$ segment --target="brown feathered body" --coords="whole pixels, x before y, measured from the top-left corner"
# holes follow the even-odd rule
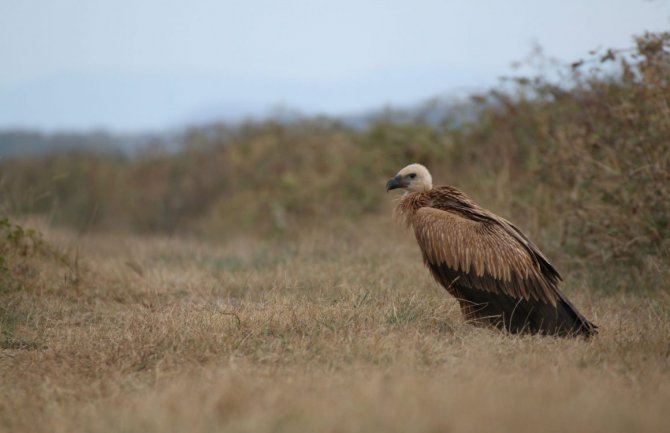
[[[448,185],[421,192],[411,192],[404,195],[396,207],[396,216],[413,229],[422,252],[424,261],[435,279],[459,301],[464,318],[476,324],[488,324],[516,333],[527,332],[566,336],[579,334],[588,336],[595,333],[597,327],[586,319],[559,290],[558,286],[561,276],[539,249],[517,228],[508,221],[478,206],[459,190]]]

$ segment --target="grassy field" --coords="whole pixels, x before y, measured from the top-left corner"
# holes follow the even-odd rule
[[[600,326],[600,335],[591,340],[509,335],[464,324],[456,303],[429,276],[410,234],[393,226],[389,218],[371,218],[274,241],[243,236],[214,242],[177,237],[101,234],[83,236],[42,225],[41,229],[55,248],[74,257],[69,264],[38,255],[23,259],[10,270],[24,282],[21,288],[0,293],[0,430],[10,432],[178,432],[251,431],[408,432],[554,431],[657,432],[670,430],[670,300],[667,288],[649,296],[588,287],[588,279],[566,268],[564,289],[587,316]]]

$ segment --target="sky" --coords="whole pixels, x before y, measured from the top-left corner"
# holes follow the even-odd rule
[[[439,95],[461,94],[495,85],[498,77],[512,73],[511,64],[528,56],[535,44],[541,46],[546,54],[567,63],[585,56],[589,50],[599,47],[630,47],[633,35],[648,31],[670,30],[670,0],[498,0],[327,1],[287,0],[0,0],[0,128],[34,128],[46,131],[103,129],[121,132],[148,132],[213,120],[238,120],[247,116],[261,116],[283,107],[310,114],[349,115],[389,105],[402,107]]]

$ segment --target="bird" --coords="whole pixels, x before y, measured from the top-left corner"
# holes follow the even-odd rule
[[[395,218],[413,231],[425,264],[436,281],[458,300],[462,314],[467,322],[481,326],[491,326],[515,334],[540,334],[564,337],[591,336],[597,333],[597,326],[583,316],[558,287],[563,278],[537,246],[511,222],[479,206],[458,188],[451,186],[433,187],[431,174],[425,166],[415,163],[403,168],[386,183],[386,191],[400,189],[404,191],[393,211]]]

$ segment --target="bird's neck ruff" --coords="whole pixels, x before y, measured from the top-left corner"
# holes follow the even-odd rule
[[[394,210],[394,219],[407,227],[412,225],[414,216],[419,209],[423,207],[435,207],[439,209],[465,214],[464,217],[473,218],[472,212],[478,208],[464,193],[457,188],[450,186],[439,186],[423,192],[408,192],[401,196]]]
[[[426,192],[409,192],[400,197],[397,205],[395,206],[393,215],[395,220],[406,227],[410,227],[412,224],[412,218],[419,208],[430,205],[430,200]]]

